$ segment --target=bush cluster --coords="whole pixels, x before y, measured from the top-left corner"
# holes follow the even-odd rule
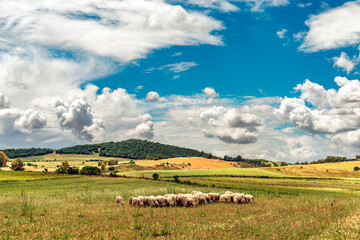
[[[91,166],[85,166],[80,170],[80,174],[83,175],[100,175],[101,171],[102,170],[97,167]]]

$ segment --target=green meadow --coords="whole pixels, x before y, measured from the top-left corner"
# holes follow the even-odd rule
[[[280,173],[255,169],[203,170],[161,171],[159,180],[141,178],[151,176],[152,172],[124,173],[127,177],[57,175],[53,173],[27,172],[10,172],[0,171],[0,239],[171,239],[358,239],[360,235],[359,227],[360,221],[359,191],[360,187],[358,179],[306,178],[285,177]],[[120,195],[127,201],[130,196],[162,195],[168,193],[189,193],[194,190],[223,193],[227,191],[248,193],[254,195],[255,199],[254,203],[244,205],[215,203],[191,208],[174,207],[164,208],[139,208],[130,206],[126,203],[123,207],[114,205],[115,196]],[[172,176],[179,175],[177,183]]]

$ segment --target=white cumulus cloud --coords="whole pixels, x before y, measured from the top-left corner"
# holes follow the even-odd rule
[[[22,116],[15,121],[14,126],[17,129],[23,132],[30,132],[35,129],[39,129],[45,126],[47,121],[45,117],[43,116],[38,112],[32,109],[27,109],[22,115]]]
[[[348,55],[344,52],[341,52],[341,53],[340,57],[333,57],[332,59],[334,62],[334,67],[337,67],[342,69],[348,73],[349,74],[354,68],[357,63],[356,60],[354,61],[350,59]]]
[[[322,50],[339,48],[354,45],[360,43],[360,0],[356,1],[351,1],[347,2],[341,6],[322,12],[316,15],[313,15],[305,22],[309,29],[300,48],[305,51],[314,52]]]
[[[358,130],[360,129],[360,80],[349,80],[344,77],[336,77],[335,81],[339,87],[339,90],[331,89],[327,90],[322,86],[308,80],[304,83],[298,85],[295,89],[301,92],[300,98],[286,98],[282,99],[279,108],[275,110],[275,115],[282,121],[291,123],[295,127],[310,133],[319,134],[326,134],[330,140],[339,145],[346,146],[357,146],[360,142],[356,142]]]
[[[75,100],[69,104],[66,104],[60,101],[56,102],[56,110],[57,116],[59,120],[60,126],[65,129],[70,129],[75,135],[79,137],[83,137],[88,140],[92,140],[95,136],[93,131],[99,130],[104,128],[104,122],[100,119],[95,118],[92,112],[91,107],[86,101],[78,99],[79,100]]]
[[[277,30],[277,35],[280,39],[284,39],[287,32],[287,29],[283,29],[278,31]]]
[[[220,94],[216,93],[215,89],[210,87],[207,87],[201,91],[204,92],[207,96],[212,97],[218,97],[219,95]]]
[[[86,0],[82,1],[56,0],[49,2],[45,0],[38,0],[30,2],[25,0],[14,1],[6,0],[0,3],[0,17],[2,21],[0,28],[3,37],[10,42],[20,42],[24,44],[38,44],[63,49],[81,51],[97,56],[110,57],[118,61],[125,62],[144,57],[151,50],[173,45],[191,45],[201,43],[221,45],[221,38],[211,35],[212,31],[222,29],[222,23],[198,12],[188,12],[183,7],[169,4],[161,0],[148,1],[144,0],[124,0],[120,1],[104,0]]]
[[[157,92],[153,91],[151,91],[147,93],[146,97],[146,101],[159,102],[165,102],[168,100],[164,97],[160,97],[160,96]]]
[[[127,133],[128,136],[135,138],[148,139],[152,139],[154,136],[154,131],[153,122],[149,121],[147,121],[137,125],[135,129],[130,129]]]
[[[253,114],[247,113],[243,113],[236,109],[228,109],[224,107],[219,106],[217,107],[213,107],[202,112],[201,111],[200,117],[205,125],[202,131],[206,137],[216,137],[223,141],[228,143],[245,144],[252,143],[256,142],[258,137],[259,127],[263,126],[263,122],[260,118]]]

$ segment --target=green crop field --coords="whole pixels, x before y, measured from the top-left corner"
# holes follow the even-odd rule
[[[96,177],[61,175],[50,173],[10,172],[0,171],[0,239],[182,239],[359,239],[360,210],[359,201],[360,180],[355,178],[349,179],[319,178],[301,178],[287,177],[282,174],[261,169],[230,169],[221,171],[209,170],[157,171],[161,176],[159,180],[100,176]],[[162,195],[168,193],[189,193],[194,190],[223,193],[226,191],[250,193],[256,197],[254,203],[244,205],[215,203],[191,208],[174,207],[170,208],[139,208],[126,205],[118,207],[114,205],[115,196],[120,195],[127,201],[130,196]],[[176,183],[172,176],[181,175]],[[145,172],[144,176],[152,176],[152,172]],[[137,174],[125,173],[129,176]]]

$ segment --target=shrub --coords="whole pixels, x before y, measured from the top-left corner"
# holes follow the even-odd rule
[[[176,175],[173,177],[175,182],[178,183],[180,182],[179,178],[180,177]]]
[[[15,171],[20,171],[24,170],[24,164],[22,159],[20,158],[18,158],[14,160],[13,161],[11,165],[11,168]]]
[[[80,170],[80,174],[83,175],[100,175],[101,171],[102,170],[97,167],[91,166],[85,166]]]
[[[61,174],[67,174],[67,169],[62,166],[60,167],[54,171],[56,172],[54,173]]]
[[[155,173],[154,173],[152,177],[153,177],[154,180],[158,180],[159,178],[159,174]]]
[[[70,167],[67,171],[68,174],[76,175],[79,174],[79,168],[74,167]]]
[[[109,167],[111,165],[117,165],[118,164],[118,160],[114,159],[110,159],[108,162]]]
[[[131,164],[135,164],[135,161],[131,159],[129,162]]]
[[[5,167],[8,161],[8,158],[4,152],[0,151],[0,167]]]
[[[117,176],[116,171],[112,172],[110,174],[111,177],[116,177]]]
[[[70,166],[68,162],[69,161],[64,160],[66,161],[62,161],[62,167],[66,169],[67,171],[70,167]]]
[[[360,167],[356,166],[354,167],[354,171],[359,171],[360,169]]]
[[[112,166],[110,166],[109,169],[110,171],[114,171],[116,169]]]
[[[27,166],[31,166],[33,165],[29,162],[28,161]]]

